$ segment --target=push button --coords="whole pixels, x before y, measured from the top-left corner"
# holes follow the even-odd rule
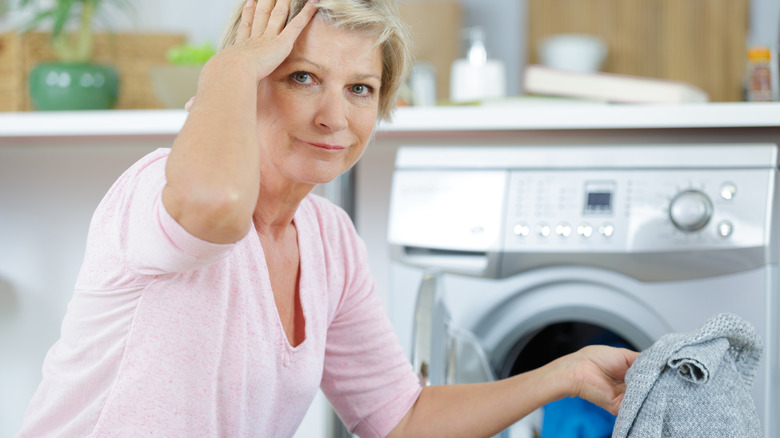
[[[720,192],[720,196],[725,200],[730,200],[734,198],[737,192],[737,188],[735,184],[730,182],[726,182],[721,185]]]
[[[557,235],[561,237],[568,237],[572,234],[572,229],[570,225],[566,223],[562,223],[557,225],[555,230]]]
[[[731,222],[727,221],[723,221],[718,224],[717,229],[717,234],[722,238],[726,238],[730,237],[733,232],[733,225]]]
[[[516,236],[521,237],[527,237],[530,233],[530,228],[527,224],[523,223],[517,223],[513,228],[513,232]]]
[[[607,223],[602,225],[599,229],[599,233],[603,236],[609,238],[614,234],[614,226],[611,224]]]
[[[586,223],[582,224],[580,224],[577,228],[577,234],[582,237],[585,238],[591,237],[593,230],[592,226]]]

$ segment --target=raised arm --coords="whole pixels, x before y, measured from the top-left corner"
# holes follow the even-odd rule
[[[488,437],[498,433],[541,406],[567,396],[578,396],[601,406],[614,414],[618,412],[625,390],[624,378],[627,370],[639,354],[622,348],[592,346],[560,358],[538,369],[496,382],[473,384],[432,386],[424,388],[416,403],[389,436],[394,437]]]
[[[174,142],[166,167],[167,183],[163,192],[163,202],[166,209],[188,232],[204,240],[216,243],[230,243],[242,239],[250,229],[252,214],[256,207],[260,177],[260,160],[256,125],[257,109],[257,87],[260,80],[274,71],[289,54],[298,36],[316,12],[315,0],[310,0],[301,12],[285,26],[291,0],[248,0],[243,8],[235,44],[223,50],[204,66],[199,82],[196,100],[182,129]]]

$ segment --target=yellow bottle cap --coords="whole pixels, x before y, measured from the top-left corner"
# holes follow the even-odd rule
[[[747,57],[750,61],[754,61],[761,62],[761,61],[768,62],[770,59],[770,52],[769,48],[765,47],[752,47],[748,49]]]

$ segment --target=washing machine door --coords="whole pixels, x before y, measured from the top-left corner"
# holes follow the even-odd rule
[[[589,337],[595,343],[620,345],[639,350],[647,348],[662,335],[671,331],[671,326],[643,301],[642,296],[650,293],[642,283],[613,272],[591,268],[559,267],[535,270],[501,280],[429,271],[424,274],[417,296],[414,315],[412,361],[424,384],[474,383],[494,380],[532,369],[579,348],[562,348],[536,356],[543,358],[526,365],[513,363],[528,357],[521,349],[533,345],[533,338],[538,336],[555,338],[554,330],[578,331],[577,340],[568,343],[577,347],[587,346]]]
[[[594,268],[565,266],[533,270],[501,280],[494,280],[446,273],[439,280],[440,298],[449,315],[449,332],[468,331],[477,340],[488,357],[497,377],[504,377],[501,372],[513,349],[524,339],[553,325],[563,323],[580,323],[600,327],[619,336],[629,345],[640,350],[648,347],[663,334],[673,331],[670,323],[663,318],[652,305],[653,299],[664,286],[647,284],[615,272]]]
[[[415,355],[426,359],[414,362],[418,368],[425,361],[429,385],[484,382],[508,377],[535,368],[592,343],[617,345],[642,350],[650,346],[658,337],[670,331],[670,326],[644,300],[653,290],[633,279],[610,271],[579,267],[557,267],[531,271],[505,279],[497,280],[448,273],[428,275],[420,291],[416,313]],[[512,436],[533,433],[545,418],[541,409],[534,416],[514,426]]]
[[[443,298],[440,279],[442,275],[436,271],[429,271],[424,274],[417,296],[413,328],[413,341],[411,359],[414,368],[423,385],[432,385],[458,383],[472,383],[493,381],[496,377],[490,366],[488,358],[478,339],[469,331],[450,325],[450,316]]]
[[[433,272],[424,274],[418,291],[413,322],[413,339],[411,357],[413,368],[417,373],[421,383],[426,386],[431,384],[430,380],[431,360],[433,356],[432,345],[434,337],[433,332],[438,330],[434,328],[434,310],[439,303],[437,294],[438,290],[438,275]],[[436,319],[442,318],[440,315],[436,315]]]

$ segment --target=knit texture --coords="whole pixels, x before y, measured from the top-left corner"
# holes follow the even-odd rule
[[[626,375],[626,391],[613,433],[612,438],[699,437],[762,437],[760,423],[754,401],[751,396],[751,388],[762,352],[762,344],[754,327],[736,315],[720,313],[708,321],[697,331],[689,333],[674,333],[663,336],[652,346],[641,354]]]

